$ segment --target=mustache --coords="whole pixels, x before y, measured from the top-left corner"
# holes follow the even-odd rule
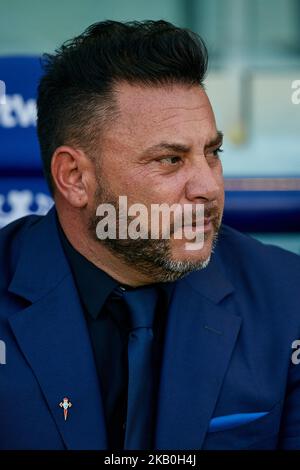
[[[192,217],[187,221],[184,216],[183,216],[177,225],[177,227],[182,225],[182,229],[188,222],[188,225],[192,224],[192,227],[196,225],[200,227],[204,224],[211,222],[216,232],[219,228],[221,217],[221,209],[213,203],[209,205],[205,206],[203,215],[199,219],[195,212],[192,213]],[[175,230],[175,221],[170,223],[171,234],[174,234]]]
[[[208,219],[213,219],[217,218],[220,214],[220,210],[219,207],[214,204],[210,204],[205,206],[203,216],[199,219],[196,212],[193,212],[192,215],[192,223],[202,223],[203,219],[206,221]]]

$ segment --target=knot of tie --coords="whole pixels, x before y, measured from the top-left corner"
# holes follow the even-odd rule
[[[152,328],[154,322],[156,306],[158,298],[157,290],[153,287],[140,287],[130,290],[125,290],[118,286],[114,291],[114,295],[118,298],[122,298],[125,302],[128,308],[128,312],[130,328],[133,329],[146,327],[147,328]]]

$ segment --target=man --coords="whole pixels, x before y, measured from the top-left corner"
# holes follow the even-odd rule
[[[195,34],[163,21],[123,23],[108,21],[95,25],[48,57],[38,93],[38,133],[45,172],[56,205],[45,217],[31,216],[18,220],[2,230],[0,240],[0,339],[5,342],[7,362],[1,366],[0,395],[0,448],[8,449],[300,449],[300,368],[292,358],[294,341],[300,338],[299,292],[300,262],[298,257],[276,247],[265,246],[251,238],[221,224],[224,202],[222,166],[219,156],[222,140],[203,83],[207,62],[206,47]],[[194,225],[193,234],[202,233],[202,243],[199,249],[187,249],[187,236],[176,238],[175,217],[170,223],[170,237],[99,237],[102,208],[120,209],[119,196],[126,196],[128,207],[138,203],[150,211],[154,203],[191,207]],[[204,208],[204,227],[197,227],[199,205]],[[139,220],[141,233],[150,234],[144,217]],[[133,324],[133,316],[138,322],[145,313],[150,317],[137,324]],[[133,213],[128,213],[126,229],[133,220]],[[120,217],[115,224],[119,227],[124,220]]]

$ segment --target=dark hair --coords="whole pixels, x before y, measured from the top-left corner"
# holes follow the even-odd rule
[[[37,128],[45,176],[51,191],[53,192],[53,185],[51,173],[51,159],[56,147],[65,144],[76,144],[91,151],[97,140],[99,144],[99,132],[101,125],[116,112],[113,87],[117,82],[124,81],[140,84],[149,85],[177,83],[202,85],[207,67],[207,50],[201,38],[189,30],[177,27],[167,21],[158,21],[128,22],[106,21],[96,23],[87,28],[84,33],[66,42],[53,54],[44,54],[42,61],[45,72],[38,87],[37,111],[38,116]]]

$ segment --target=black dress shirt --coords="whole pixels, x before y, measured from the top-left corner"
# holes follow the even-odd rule
[[[81,255],[68,241],[58,221],[57,220],[62,244],[73,274],[85,315],[93,349],[102,395],[109,449],[118,450],[123,450],[126,425],[127,392],[128,386],[128,364],[127,360],[128,330],[127,317],[120,312],[120,308],[114,308],[113,304],[106,303],[109,296],[120,283]],[[163,349],[164,336],[168,307],[175,283],[154,283],[159,293],[159,299],[156,310],[153,329],[154,337],[155,390],[157,395]],[[154,428],[148,431],[152,434],[152,443],[154,438]],[[156,395],[154,413],[156,417],[157,399]],[[126,289],[132,289],[132,287],[121,284]],[[155,418],[153,423],[155,428]]]

